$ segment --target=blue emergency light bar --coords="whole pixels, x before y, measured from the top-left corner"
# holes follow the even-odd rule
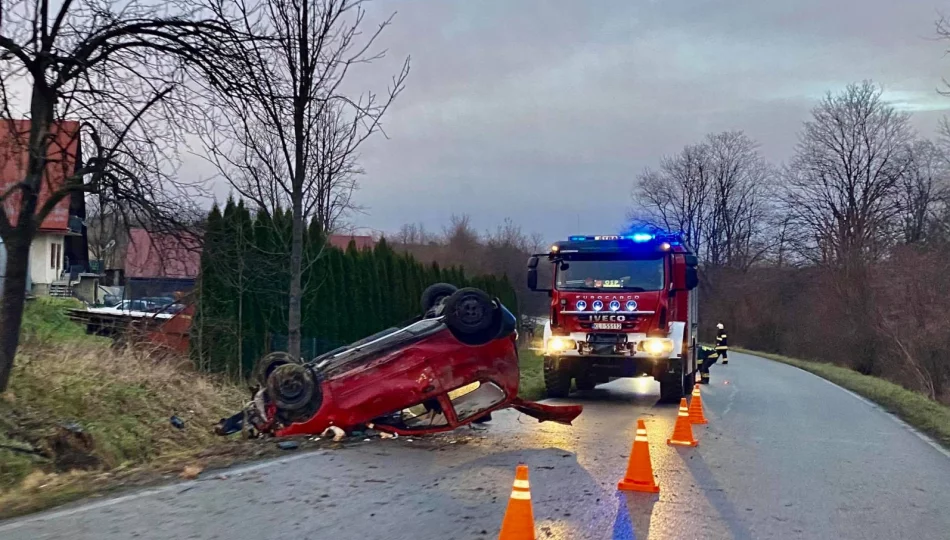
[[[628,240],[637,243],[644,243],[654,241],[663,241],[668,242],[672,245],[680,245],[680,235],[668,233],[651,233],[641,232],[627,235],[604,235],[588,236],[582,235],[570,236],[568,241],[573,242],[600,241],[609,241]]]

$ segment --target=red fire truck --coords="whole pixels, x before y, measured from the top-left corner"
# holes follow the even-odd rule
[[[566,397],[574,380],[578,390],[587,390],[616,378],[650,376],[660,382],[662,402],[677,402],[692,390],[697,366],[697,283],[697,258],[685,246],[681,235],[664,232],[641,232],[636,234],[599,236],[572,236],[551,246],[549,253],[533,255],[528,262],[528,286],[531,290],[545,292],[551,297],[549,319],[545,325],[543,338],[545,382],[549,397]],[[538,264],[543,256],[553,265],[552,289],[538,288]]]

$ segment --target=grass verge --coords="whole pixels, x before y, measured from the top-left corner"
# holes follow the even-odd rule
[[[529,400],[536,400],[544,397],[545,391],[543,376],[543,358],[534,351],[528,348],[519,349],[520,370],[519,397]]]
[[[211,433],[211,424],[240,408],[246,398],[246,391],[224,380],[194,371],[188,359],[175,359],[131,350],[113,351],[110,340],[86,335],[83,328],[66,317],[66,310],[79,305],[69,300],[39,299],[29,303],[25,313],[23,331],[9,390],[0,396],[0,519],[42,510],[88,496],[96,496],[131,487],[150,485],[176,478],[186,466],[206,471],[281,453],[271,441],[246,441],[218,438]],[[520,351],[520,397],[536,400],[544,396],[542,357],[527,348]],[[175,415],[185,422],[184,430],[173,427],[169,418]],[[301,449],[317,444],[302,440]]]
[[[73,305],[64,300],[40,299],[27,304],[22,337],[8,391],[0,396],[0,516],[16,515],[62,503],[116,484],[116,478],[131,478],[144,467],[180,469],[183,464],[208,457],[209,449],[220,442],[209,429],[217,420],[239,409],[246,395],[240,388],[218,378],[195,372],[187,359],[152,356],[144,352],[112,350],[109,340],[85,335],[84,328],[66,318],[65,309]],[[175,429],[169,420],[174,414],[185,422],[184,429]]]
[[[775,354],[732,348],[737,352],[741,352],[788,364],[813,373],[872,401],[917,429],[929,435],[946,448],[950,449],[950,407],[938,403],[919,393],[882,379],[862,374],[852,370],[831,364],[795,359]]]

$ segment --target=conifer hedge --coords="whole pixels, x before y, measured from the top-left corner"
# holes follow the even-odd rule
[[[208,215],[197,290],[196,311],[191,332],[192,353],[200,369],[243,378],[250,373],[259,357],[271,350],[281,350],[286,347],[291,219],[289,211],[271,215],[266,212],[251,213],[243,202],[229,199],[223,212],[216,204]],[[319,226],[313,222],[305,232],[302,312],[302,349],[305,359],[411,319],[421,313],[420,296],[427,285],[446,281],[460,287],[478,287],[499,298],[514,313],[518,314],[516,294],[507,276],[486,275],[470,277],[459,267],[442,268],[436,263],[422,264],[410,255],[394,251],[383,238],[371,249],[358,249],[352,241],[345,251],[330,246]]]

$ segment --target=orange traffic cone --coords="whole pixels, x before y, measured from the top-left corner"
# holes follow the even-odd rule
[[[667,442],[670,445],[697,446],[699,442],[694,439],[690,422],[686,398],[682,398],[681,401],[677,418],[672,436]]]
[[[628,461],[628,465],[625,477],[618,484],[618,490],[625,491],[635,491],[656,493],[661,490],[655,481],[649,451],[649,445],[644,420],[638,418],[637,431],[631,454]]]
[[[692,397],[688,408],[689,419],[692,424],[707,424],[708,422],[704,415],[704,414],[700,392],[700,388],[698,385],[693,388]]]
[[[528,466],[519,463],[516,470],[516,476],[513,484],[513,488],[502,524],[499,540],[535,540],[534,520],[530,494],[530,487],[528,477]]]

